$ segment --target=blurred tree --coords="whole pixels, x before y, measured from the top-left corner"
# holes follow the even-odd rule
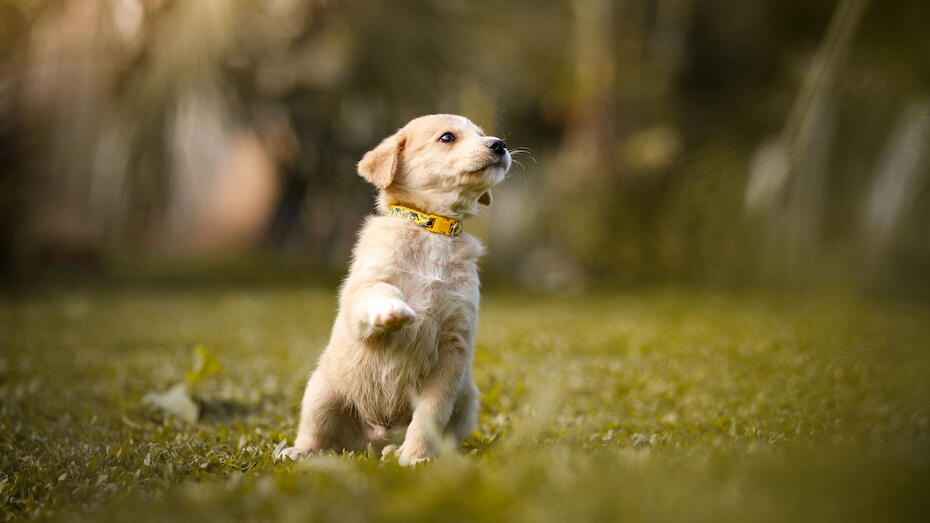
[[[24,197],[20,181],[23,157],[21,140],[22,134],[15,105],[16,84],[18,80],[16,72],[20,66],[14,50],[22,39],[27,26],[24,13],[15,5],[0,2],[0,167],[0,228],[0,276],[10,271],[14,261],[14,247],[19,240],[18,235]]]
[[[101,253],[130,247],[167,252],[259,247],[292,254],[322,266],[342,267],[360,218],[371,209],[372,189],[354,175],[354,163],[369,147],[412,117],[429,112],[462,112],[531,154],[496,196],[490,215],[491,269],[543,286],[569,287],[604,278],[630,282],[659,278],[730,282],[766,280],[804,284],[841,272],[874,282],[883,267],[908,268],[881,286],[924,277],[930,244],[922,224],[930,217],[927,164],[917,150],[930,78],[930,35],[922,28],[930,9],[922,0],[879,4],[856,0],[775,1],[673,0],[515,2],[403,0],[390,2],[270,0],[66,0],[61,2],[0,0],[0,123],[2,250],[45,259],[51,251]],[[878,215],[893,217],[890,233],[875,225]]]

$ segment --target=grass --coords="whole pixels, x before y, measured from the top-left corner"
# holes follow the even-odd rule
[[[480,426],[461,451],[409,470],[362,455],[319,455],[299,463],[274,463],[273,448],[295,434],[301,388],[328,336],[335,305],[332,288],[239,286],[230,288],[61,288],[0,297],[0,520],[43,517],[70,520],[173,521],[177,520],[496,521],[626,520],[631,521],[915,521],[930,518],[926,493],[930,487],[930,310],[914,305],[865,303],[854,299],[796,299],[666,291],[555,297],[497,292],[485,293],[475,361],[476,380],[483,394]],[[201,411],[200,420],[190,425],[143,402],[142,398],[185,380],[200,346],[223,367],[189,381]]]

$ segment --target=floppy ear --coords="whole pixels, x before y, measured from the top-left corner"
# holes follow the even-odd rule
[[[386,138],[376,147],[364,155],[357,165],[357,169],[359,174],[378,188],[383,189],[391,185],[398,170],[400,153],[405,144],[406,136],[399,132]]]
[[[488,190],[485,192],[479,197],[478,202],[486,206],[490,206],[492,202],[491,192],[492,191]]]

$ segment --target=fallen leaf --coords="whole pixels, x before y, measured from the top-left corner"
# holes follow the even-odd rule
[[[197,403],[193,401],[184,383],[179,383],[167,391],[162,393],[148,393],[143,398],[144,403],[152,405],[161,410],[166,414],[173,415],[187,423],[191,424],[196,423],[199,417],[199,407]]]

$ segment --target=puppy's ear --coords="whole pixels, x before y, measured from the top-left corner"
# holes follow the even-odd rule
[[[491,192],[492,191],[488,190],[482,194],[478,199],[478,203],[482,204],[486,206],[490,206],[492,202]]]
[[[380,189],[390,186],[393,181],[399,166],[400,154],[406,142],[406,137],[403,133],[399,132],[381,141],[379,145],[364,155],[357,165],[358,173],[364,178]]]

